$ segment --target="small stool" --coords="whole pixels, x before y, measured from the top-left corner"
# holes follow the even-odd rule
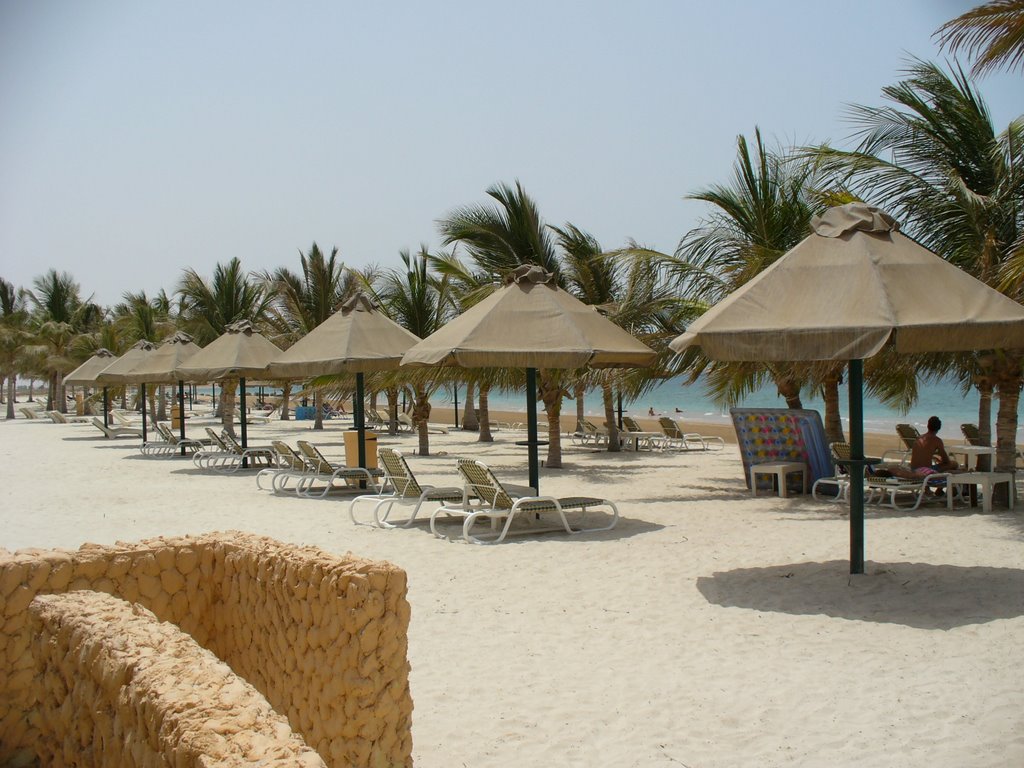
[[[803,490],[804,495],[808,492],[808,471],[806,463],[800,462],[771,462],[752,465],[750,469],[751,486],[753,495],[757,497],[757,474],[768,474],[775,475],[780,497],[787,498],[786,478],[788,474],[798,472],[802,474]]]

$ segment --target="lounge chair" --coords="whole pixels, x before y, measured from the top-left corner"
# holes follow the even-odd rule
[[[286,491],[289,480],[297,480],[307,474],[311,470],[308,462],[292,448],[282,441],[272,441],[271,445],[275,453],[275,465],[258,471],[256,478],[257,487],[263,489],[262,480],[269,478],[270,489],[276,493]]]
[[[575,497],[561,498],[531,495],[517,498],[499,481],[484,463],[468,459],[459,459],[458,470],[465,482],[462,502],[457,505],[449,504],[441,505],[430,517],[431,532],[439,538],[448,538],[437,531],[436,522],[439,515],[463,517],[462,535],[466,542],[478,544],[498,544],[506,538],[517,513],[535,514],[539,518],[542,513],[554,513],[560,525],[546,528],[529,527],[522,533],[537,533],[549,531],[564,531],[571,534],[608,530],[616,525],[619,515],[617,507],[611,500],[588,497]],[[581,511],[585,517],[587,510],[595,507],[609,507],[612,515],[611,522],[595,528],[575,528],[569,525],[565,515],[566,511]],[[497,521],[505,519],[504,526],[486,539],[471,534],[473,526],[481,516],[490,519],[494,531]]]
[[[306,460],[310,470],[297,480],[296,493],[301,496],[309,498],[323,498],[333,490],[345,491],[362,490],[366,488],[379,492],[375,478],[383,476],[382,470],[333,464],[322,455],[318,448],[307,441],[299,440],[297,444],[301,454]],[[344,485],[335,485],[335,480],[344,480]],[[317,482],[324,482],[323,487],[316,487]]]
[[[668,449],[692,451],[690,450],[720,450],[724,448],[725,442],[720,436],[708,436],[693,432],[684,432],[678,421],[663,415],[659,420],[659,425],[665,437],[662,442],[662,447]]]
[[[210,444],[210,440],[204,441],[186,438],[182,439],[176,435],[166,423],[158,422],[155,429],[162,440],[144,443],[140,448],[143,455],[155,457],[171,457],[188,453],[194,454],[203,450]]]
[[[464,501],[464,489],[460,487],[436,487],[419,484],[401,453],[392,449],[383,448],[378,450],[378,456],[382,464],[386,479],[385,486],[391,488],[390,492],[382,492],[357,496],[349,505],[349,513],[353,523],[358,524],[369,525],[369,523],[362,523],[355,517],[355,508],[358,502],[374,502],[373,512],[374,524],[378,527],[386,528],[409,527],[416,521],[417,514],[425,503],[455,503]],[[388,518],[395,504],[413,506],[413,511],[406,521],[397,524],[389,522]]]
[[[212,428],[205,428],[212,443],[193,455],[193,463],[203,469],[210,469],[220,472],[233,472],[250,465],[255,468],[268,466],[272,463],[274,452],[270,447],[263,446],[243,448],[234,438],[225,431],[218,435]]]
[[[63,424],[82,424],[89,423],[90,417],[69,416],[58,411],[55,410],[51,411],[46,411],[47,414],[54,423]]]
[[[848,465],[852,455],[849,443],[839,441],[829,443],[829,448],[835,467],[835,474],[830,477],[823,476],[814,481],[811,490],[812,497],[816,500],[843,501],[847,500],[849,495],[850,475]],[[874,501],[875,489],[865,482],[865,502]],[[834,495],[823,494],[819,496],[820,489],[829,487],[835,488]],[[881,459],[877,457],[865,457],[865,461],[872,465],[879,463]]]
[[[664,435],[660,432],[653,432],[644,430],[636,421],[635,419],[629,416],[622,416],[623,429],[619,434],[620,440],[625,440],[632,439],[634,442],[634,450],[638,450],[642,441],[649,448],[662,447]]]
[[[950,501],[943,495],[937,495],[937,491],[953,492],[948,482],[950,473],[932,473],[916,479],[900,477],[889,477],[869,476],[865,478],[865,487],[878,494],[878,503],[900,511],[914,511],[923,503],[932,499],[945,505]],[[906,498],[910,496],[910,504],[901,506],[898,501],[898,497]]]
[[[27,407],[24,407],[17,409],[21,412],[25,419],[34,420],[38,419],[37,411],[35,409]]]
[[[603,444],[607,445],[609,441],[609,433],[607,429],[602,427],[598,427],[590,421],[585,419],[581,424],[582,429],[570,434],[570,438],[574,444],[582,446],[587,446],[591,445],[598,446]]]
[[[121,409],[112,409],[110,413],[111,418],[118,423],[118,425],[129,428],[138,428],[141,424],[141,419],[136,419]]]
[[[102,421],[95,417],[92,417],[91,423],[103,432],[106,438],[111,439],[126,437],[142,438],[142,433],[141,429],[125,427],[108,427],[104,425]]]
[[[406,429],[410,432],[417,432],[416,427],[411,417],[405,413],[398,413],[398,424]],[[432,432],[436,434],[449,434],[449,430],[445,426],[427,422],[427,428],[428,432]]]

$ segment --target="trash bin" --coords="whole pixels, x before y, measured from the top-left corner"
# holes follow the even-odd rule
[[[359,466],[358,455],[358,430],[344,431],[346,466],[355,467]],[[366,468],[375,470],[378,466],[377,443],[378,434],[371,431],[365,431],[365,448]]]
[[[177,433],[181,427],[181,411],[178,403],[171,406],[171,428]]]
[[[77,416],[85,416],[85,406],[84,397],[83,393],[75,393],[75,402],[76,406],[75,411]]]

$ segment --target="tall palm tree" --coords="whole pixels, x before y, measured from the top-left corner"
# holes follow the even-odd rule
[[[233,258],[226,264],[218,263],[209,282],[192,269],[187,269],[177,287],[180,303],[179,325],[189,333],[199,346],[205,346],[224,333],[229,325],[240,320],[248,320],[256,327],[265,327],[271,299],[262,281],[252,279],[243,271],[239,259]],[[234,408],[236,381],[226,378],[222,383],[221,409],[223,426],[230,434],[234,434]]]
[[[460,207],[438,222],[444,245],[461,244],[488,283],[500,283],[504,276],[520,265],[535,264],[556,275],[560,285],[564,287],[555,239],[541,216],[537,205],[517,181],[514,187],[498,183],[485,192],[497,205],[473,205]],[[546,467],[561,468],[560,413],[563,394],[563,375],[558,371],[543,369],[538,371],[538,389],[547,413],[549,438]]]
[[[1003,67],[1010,70],[1020,67],[1024,71],[1024,0],[992,0],[970,10],[947,22],[934,34],[939,37],[940,45],[955,56],[961,49],[976,60],[971,71],[976,77]]]
[[[737,157],[730,185],[715,185],[689,196],[713,206],[701,225],[684,236],[673,256],[659,261],[668,280],[676,285],[679,295],[689,304],[681,309],[709,308],[773,264],[779,258],[809,234],[811,217],[825,209],[825,195],[818,190],[815,164],[806,157],[767,149],[757,128],[753,149],[742,134],[737,140]],[[830,439],[842,440],[842,429],[838,411],[838,383],[842,367],[838,363],[827,370],[797,364],[714,363],[693,352],[684,358],[691,366],[691,380],[704,373],[710,390],[724,403],[733,403],[771,380],[790,408],[802,408],[801,390],[817,383],[825,389],[826,425]]]
[[[33,289],[26,294],[33,306],[32,317],[37,345],[42,357],[43,370],[49,381],[48,408],[67,412],[62,382],[63,376],[80,363],[72,354],[76,339],[89,332],[102,320],[102,309],[90,300],[81,299],[79,285],[69,273],[51,269],[44,275],[35,279]]]
[[[998,135],[982,97],[959,67],[950,73],[931,63],[912,59],[902,81],[882,90],[892,106],[853,106],[851,114],[859,144],[853,152],[821,147],[813,150],[825,169],[839,173],[854,191],[888,209],[901,221],[903,229],[936,253],[1020,302],[1024,297],[1024,118],[1018,118]],[[979,387],[993,385],[999,396],[997,420],[997,466],[1014,466],[1018,403],[1022,382],[1020,353],[996,350],[990,355],[960,356],[963,380],[975,379]],[[984,391],[980,408],[987,407]]]
[[[262,275],[271,299],[271,325],[274,329],[275,341],[282,347],[290,346],[328,319],[353,292],[356,284],[340,259],[338,247],[333,247],[329,256],[325,256],[315,241],[306,255],[300,251],[300,272],[295,272],[283,267]],[[315,420],[314,429],[323,430],[323,389],[315,389],[314,394]],[[288,408],[286,398],[282,408],[283,418]]]
[[[158,343],[174,332],[175,320],[171,314],[172,305],[163,291],[153,298],[148,297],[145,291],[124,293],[121,302],[113,307],[113,324],[117,330],[118,336],[130,345],[142,340]],[[164,388],[160,386],[149,389],[148,406],[153,423],[166,419],[166,398]]]
[[[371,289],[380,303],[392,320],[420,338],[425,338],[441,328],[451,315],[450,288],[448,278],[431,275],[427,269],[432,255],[424,245],[414,257],[407,251],[399,252],[404,268],[380,273]],[[425,369],[411,374],[414,396],[412,419],[417,429],[420,455],[429,455],[428,421],[431,409],[430,396],[440,383],[437,371]]]
[[[0,388],[6,379],[7,387],[6,420],[15,419],[15,406],[17,376],[24,361],[21,354],[22,350],[29,338],[29,334],[26,328],[27,314],[24,290],[17,289],[9,282],[0,277]]]

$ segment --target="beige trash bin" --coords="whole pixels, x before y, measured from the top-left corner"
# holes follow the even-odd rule
[[[181,427],[181,411],[178,405],[174,404],[171,408],[171,428],[177,433]]]
[[[346,466],[355,467],[359,466],[358,455],[358,430],[344,431]],[[364,432],[365,438],[365,448],[366,468],[375,470],[378,466],[377,444],[378,434],[368,430]]]

